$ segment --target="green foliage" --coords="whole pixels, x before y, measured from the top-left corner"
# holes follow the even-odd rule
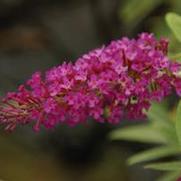
[[[157,180],[160,181],[175,181],[178,177],[180,173],[181,161],[168,162],[158,163],[153,163],[150,161],[160,160],[158,159],[173,156],[177,156],[181,154],[181,149],[180,144],[178,140],[181,140],[181,138],[178,139],[178,137],[181,137],[181,115],[181,104],[180,102],[178,106],[176,120],[173,120],[170,118],[166,109],[163,105],[154,104],[148,113],[149,122],[140,125],[130,126],[124,128],[120,128],[114,131],[110,134],[111,139],[121,140],[134,141],[142,143],[150,143],[155,144],[154,148],[149,149],[138,153],[130,157],[127,162],[130,165],[132,165],[143,162],[146,162],[144,167],[150,169],[165,171],[167,171],[165,175]],[[177,126],[175,128],[175,121]]]
[[[178,138],[178,140],[181,147],[181,101],[180,101],[177,108],[176,123],[176,131]]]
[[[163,171],[171,171],[180,170],[181,166],[181,161],[173,161],[175,162],[170,162],[158,163],[154,163],[146,165],[145,168],[153,169]]]
[[[141,162],[150,161],[157,159],[162,158],[166,156],[169,156],[181,153],[181,151],[180,147],[176,146],[177,147],[165,146],[160,146],[162,147],[158,147],[144,151],[140,153],[136,154],[132,156],[128,159],[128,164],[131,165]]]
[[[174,34],[176,36],[177,40],[181,42],[181,16],[177,15],[179,14],[173,13],[168,13],[166,16],[166,21],[168,25]]]
[[[178,171],[179,170],[175,171],[168,172],[162,176],[162,177],[157,180],[158,181],[175,181],[175,178],[178,178],[180,175],[180,170]]]
[[[123,15],[124,19],[123,19],[125,23],[130,24],[138,23],[143,19],[153,10],[160,5],[163,0],[142,0],[140,4],[140,0],[130,0],[128,1],[124,1],[126,2],[122,9],[121,8],[120,14],[121,18]]]
[[[130,165],[132,165],[143,162],[145,163],[144,168],[157,170],[161,171],[165,171],[165,174],[160,178],[156,181],[174,181],[180,176],[181,172],[181,160],[166,162],[152,162],[160,159],[161,158],[165,158],[171,156],[175,156],[177,159],[181,154],[181,101],[180,101],[177,108],[176,118],[173,121],[169,116],[167,110],[162,105],[154,104],[148,114],[149,123],[133,126],[129,126],[124,128],[117,129],[110,134],[110,138],[116,140],[122,140],[133,141],[141,143],[149,143],[156,144],[153,148],[140,152],[130,157],[127,162]],[[181,42],[181,16],[174,13],[168,13],[165,18],[168,25],[172,31],[179,42]],[[181,60],[181,52],[176,54],[171,54],[170,58],[176,60]]]
[[[181,60],[181,53],[177,53],[177,54],[170,55],[169,57],[173,60]]]
[[[138,142],[147,143],[166,143],[167,141],[164,136],[157,131],[154,127],[153,124],[149,124],[149,127],[148,125],[130,126],[122,129],[122,128],[112,132],[110,136],[111,136],[112,139],[119,140],[119,139],[124,140],[134,141]]]

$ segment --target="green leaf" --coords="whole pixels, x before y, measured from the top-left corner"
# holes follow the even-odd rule
[[[169,162],[155,163],[149,164],[144,167],[144,168],[148,169],[152,169],[162,171],[174,171],[179,170],[180,172],[181,168],[181,161],[171,161],[173,162]]]
[[[138,23],[152,11],[157,7],[160,5],[163,0],[142,0],[141,4],[140,1],[141,0],[128,0],[130,1],[125,1],[125,2],[124,6],[121,6],[120,13],[120,17],[123,17],[123,20],[127,23]],[[131,10],[135,9],[134,10],[134,11]],[[139,3],[139,7],[138,5]],[[133,13],[130,13],[131,12]]]
[[[180,173],[180,169],[179,171],[175,171],[169,172],[165,174],[156,181],[176,181],[180,175],[181,171]]]
[[[179,14],[173,13],[167,13],[166,16],[166,21],[168,25],[178,40],[181,42],[181,16],[177,15]]]
[[[153,127],[150,126],[150,124],[147,125],[131,126],[124,128],[118,129],[114,131],[110,134],[110,137],[111,139],[120,140],[135,141],[143,143],[167,143],[167,139],[157,130]]]
[[[174,144],[178,144],[178,141],[175,128],[175,124],[174,124],[173,120],[170,119],[168,115],[168,112],[163,104],[159,105],[154,103],[155,104],[152,104],[151,108],[147,114],[149,119],[153,125],[152,125],[154,128],[155,129],[163,135],[167,141],[168,142]]]
[[[157,121],[163,122],[167,122],[164,124],[170,124],[170,120],[168,116],[168,114],[166,110],[163,105],[157,104],[158,103],[153,103],[150,110],[149,110],[147,114],[148,118],[152,121],[154,121],[159,122]]]
[[[128,159],[128,164],[131,165],[141,162],[150,161],[156,159],[158,159],[164,157],[169,156],[181,153],[181,149],[179,147],[163,146],[161,147],[155,148],[144,151],[140,153],[134,155]]]
[[[165,139],[166,141],[167,139],[167,143],[169,143],[173,145],[178,145],[178,140],[176,132],[175,125],[173,121],[171,122],[172,121],[167,122],[166,120],[162,122],[160,121],[154,122],[152,126],[153,128],[154,129],[162,135]],[[168,117],[168,114],[167,115]]]
[[[181,101],[180,101],[177,107],[176,122],[176,131],[179,143],[180,146],[181,144]]]
[[[170,54],[169,57],[170,59],[175,60],[181,60],[181,53],[177,53],[175,54]]]

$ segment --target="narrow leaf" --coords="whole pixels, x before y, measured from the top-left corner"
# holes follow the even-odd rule
[[[172,171],[181,170],[181,161],[172,161],[174,162],[169,162],[155,163],[149,164],[144,167],[144,168],[149,169],[151,169],[163,171]]]
[[[151,127],[148,123],[148,125],[130,126],[126,128],[116,129],[118,130],[113,131],[110,135],[111,139],[118,140],[136,141],[138,142],[145,143],[167,143],[167,139],[157,130],[153,127]]]
[[[179,14],[173,13],[167,13],[166,17],[166,21],[168,25],[173,32],[177,39],[181,42],[181,16],[177,15]]]
[[[179,169],[179,171],[175,171],[169,172],[165,174],[156,181],[176,181],[180,175],[181,174],[180,171]]]
[[[155,121],[158,122],[158,121],[166,123],[165,122],[167,123],[165,124],[170,124],[170,120],[168,116],[168,114],[166,110],[163,105],[158,104],[154,103],[153,103],[150,110],[149,110],[147,115],[148,117],[151,121]]]
[[[152,125],[157,132],[159,132],[164,136],[167,141],[167,142],[177,144],[178,142],[177,136],[176,133],[175,126],[174,122],[170,119],[168,115],[168,111],[164,107],[163,105],[159,105],[154,103],[151,108],[147,115],[148,115],[149,120],[151,121],[153,125]]]
[[[164,157],[173,155],[181,153],[181,149],[179,147],[163,146],[161,147],[155,148],[144,151],[140,153],[134,155],[128,159],[128,164],[131,165],[141,162],[150,161],[156,159],[162,158]]]
[[[177,107],[176,122],[176,131],[179,143],[181,146],[181,101],[180,101]]]

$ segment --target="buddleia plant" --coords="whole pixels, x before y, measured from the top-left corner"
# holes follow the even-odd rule
[[[127,162],[129,166],[140,163],[143,163],[145,169],[151,169],[160,171],[164,171],[164,175],[156,180],[159,181],[172,181],[181,180],[181,157],[180,159],[181,153],[181,101],[179,101],[176,113],[173,118],[170,117],[168,111],[163,105],[159,104],[153,104],[150,110],[147,115],[149,122],[147,123],[131,126],[126,127],[115,130],[110,134],[111,139],[116,140],[124,140],[138,142],[141,144],[145,143],[155,145],[153,147],[135,154],[128,158]],[[174,13],[168,13],[166,16],[166,21],[171,30],[178,41],[181,42],[181,16]],[[170,54],[170,58],[179,60],[181,57],[181,52],[175,54]],[[169,157],[176,158],[168,162],[159,162],[159,160],[165,158]]]

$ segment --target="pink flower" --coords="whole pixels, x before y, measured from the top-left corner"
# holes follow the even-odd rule
[[[180,97],[181,93],[181,78],[180,76],[181,64],[174,61],[170,61],[167,56],[168,46],[168,42],[166,39],[156,40],[153,34],[143,33],[136,39],[129,39],[126,37],[116,41],[112,41],[108,46],[104,46],[98,49],[93,50],[79,58],[75,63],[64,63],[47,71],[43,79],[40,72],[36,72],[26,84],[20,86],[17,92],[8,93],[6,97],[2,99],[0,106],[0,123],[5,125],[7,130],[13,130],[19,124],[26,124],[31,122],[35,122],[34,130],[38,131],[42,125],[50,129],[60,123],[71,125],[84,124],[91,118],[98,122],[108,122],[112,124],[117,124],[124,118],[139,119],[145,118],[145,111],[149,110],[152,101],[160,101],[170,94],[174,89]]]

